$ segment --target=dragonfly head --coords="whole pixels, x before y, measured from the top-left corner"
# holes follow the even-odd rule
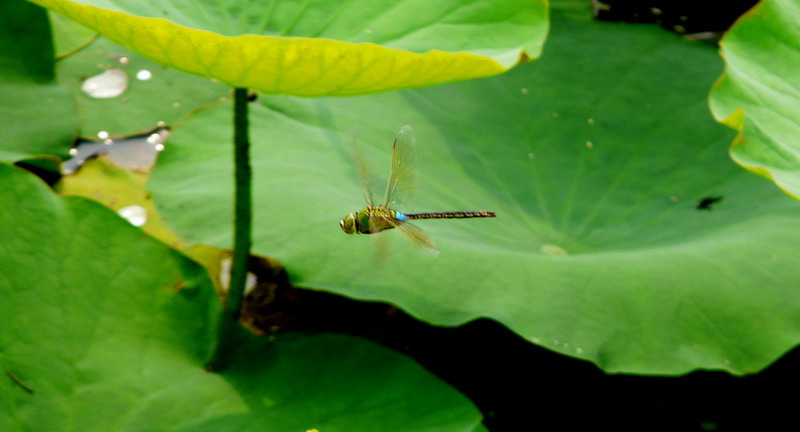
[[[340,219],[339,224],[343,231],[348,234],[352,234],[356,233],[356,213],[350,213],[341,220]]]

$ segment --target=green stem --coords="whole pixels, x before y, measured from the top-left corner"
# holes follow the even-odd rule
[[[249,130],[247,89],[241,88],[236,88],[234,94],[234,151],[235,173],[235,231],[232,270],[226,305],[226,310],[234,319],[238,320],[242,305],[248,269],[248,264],[251,246],[252,216],[252,176],[249,152]]]
[[[249,131],[247,89],[237,87],[234,91],[234,161],[235,195],[234,246],[230,282],[227,293],[227,298],[223,312],[217,324],[217,338],[212,356],[208,368],[215,371],[221,371],[227,364],[230,356],[237,344],[241,329],[238,323],[243,301],[251,246],[252,216],[252,176],[249,155]]]

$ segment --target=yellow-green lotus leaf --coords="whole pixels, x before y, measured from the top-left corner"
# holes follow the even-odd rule
[[[212,77],[235,87],[248,87],[266,92],[304,96],[350,95],[426,86],[500,74],[516,64],[538,55],[547,30],[547,4],[545,0],[505,0],[492,2],[451,0],[437,2],[356,0],[342,4],[320,0],[309,1],[249,2],[245,0],[226,2],[198,1],[186,4],[177,0],[143,4],[136,1],[96,1],[31,0],[70,18],[155,61],[190,73]]]

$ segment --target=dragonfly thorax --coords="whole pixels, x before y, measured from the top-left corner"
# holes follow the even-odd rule
[[[368,207],[358,212],[350,213],[341,220],[339,224],[343,231],[348,234],[373,234],[385,230],[393,228],[404,222],[408,218],[401,213],[381,207]],[[395,215],[401,215],[403,219],[398,219]]]

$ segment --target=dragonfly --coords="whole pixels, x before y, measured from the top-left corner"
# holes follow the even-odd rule
[[[495,212],[483,211],[457,211],[414,213],[406,213],[399,211],[416,193],[417,185],[416,156],[416,143],[411,126],[406,125],[399,130],[393,143],[389,178],[383,200],[376,206],[370,176],[363,157],[359,154],[357,146],[355,149],[359,176],[361,180],[362,191],[367,207],[357,212],[350,213],[338,222],[341,228],[346,234],[373,234],[395,228],[416,244],[434,251],[438,251],[430,237],[423,231],[409,221],[429,219],[459,219],[496,217]]]

